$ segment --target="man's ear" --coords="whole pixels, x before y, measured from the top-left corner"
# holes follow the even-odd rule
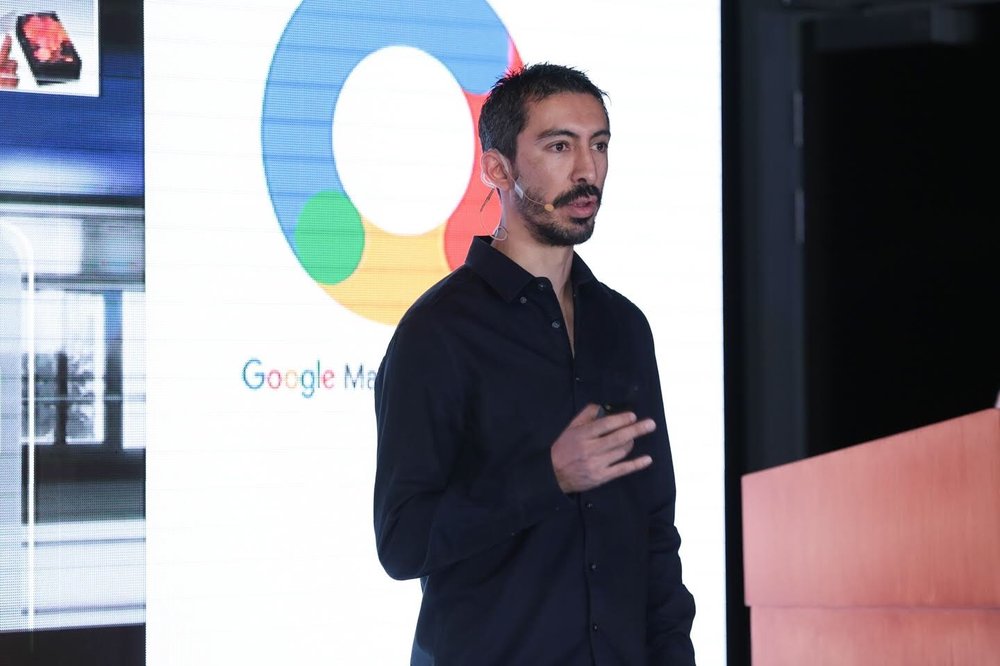
[[[495,149],[491,149],[482,153],[480,162],[481,170],[481,177],[484,183],[489,187],[493,187],[502,190],[508,190],[512,188],[514,184],[510,163],[505,156]]]

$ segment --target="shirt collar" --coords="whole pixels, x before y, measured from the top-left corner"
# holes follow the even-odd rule
[[[511,301],[536,279],[519,265],[491,245],[492,240],[491,236],[475,236],[472,241],[465,264],[485,281],[506,301]],[[574,291],[580,286],[595,279],[593,273],[581,258],[574,252],[570,278]]]

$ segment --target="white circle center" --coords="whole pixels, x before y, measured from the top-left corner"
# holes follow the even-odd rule
[[[473,165],[474,137],[469,107],[461,87],[443,64],[423,51],[411,47],[393,46],[375,51],[362,60],[348,76],[339,97],[333,119],[333,146],[337,167],[343,187],[362,217],[390,233],[412,235],[424,233],[445,223],[460,201],[467,187]]]

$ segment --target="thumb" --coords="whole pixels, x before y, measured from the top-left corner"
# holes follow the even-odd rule
[[[597,418],[599,408],[597,404],[590,403],[583,408],[573,419],[568,426],[570,427],[580,426],[593,421]]]

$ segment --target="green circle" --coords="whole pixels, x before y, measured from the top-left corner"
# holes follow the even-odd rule
[[[360,263],[365,243],[365,235],[360,215],[348,197],[340,192],[324,190],[311,197],[301,211],[295,230],[296,253],[303,267],[314,280],[325,285],[337,284],[351,275]]]

